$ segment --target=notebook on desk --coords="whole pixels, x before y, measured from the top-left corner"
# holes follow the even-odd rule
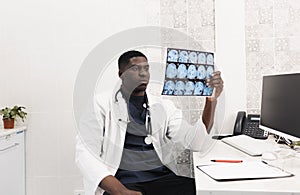
[[[249,136],[242,134],[243,135],[231,136],[233,137],[228,137],[221,139],[224,143],[228,144],[252,156],[258,156],[262,155],[263,152],[269,151],[273,151],[274,149],[274,145],[271,144],[266,142],[265,140],[261,140],[253,138]]]

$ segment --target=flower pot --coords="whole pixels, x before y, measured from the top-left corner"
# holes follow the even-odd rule
[[[3,119],[4,129],[10,129],[14,128],[14,118],[10,119],[12,118],[5,118],[7,119]]]

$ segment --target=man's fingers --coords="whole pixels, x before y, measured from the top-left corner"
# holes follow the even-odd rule
[[[207,81],[207,85],[210,86],[215,86],[213,87],[219,86],[224,84],[223,80],[221,79],[208,79]]]

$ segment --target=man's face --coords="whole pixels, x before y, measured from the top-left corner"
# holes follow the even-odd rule
[[[146,89],[149,82],[150,75],[149,72],[149,65],[147,60],[143,57],[135,57],[131,58],[128,64],[120,70],[120,74],[121,74],[120,78],[122,79],[122,86],[125,91],[133,95],[143,95]]]

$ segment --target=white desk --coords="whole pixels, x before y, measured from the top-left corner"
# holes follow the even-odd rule
[[[261,157],[252,157],[218,140],[215,143],[210,151],[206,155],[202,156],[198,153],[193,153],[194,162],[194,166],[196,182],[196,186],[197,194],[202,195],[226,195],[265,194],[272,194],[280,195],[278,194],[300,195],[300,156],[298,153],[296,157],[288,157],[270,161],[264,160],[267,162],[278,167],[282,168],[287,171],[294,174],[296,176],[285,178],[266,179],[248,180],[218,182],[214,180],[195,167],[198,165],[205,164],[209,164],[211,159],[241,159],[245,161],[261,160]],[[268,142],[275,144],[274,140],[269,139]]]

